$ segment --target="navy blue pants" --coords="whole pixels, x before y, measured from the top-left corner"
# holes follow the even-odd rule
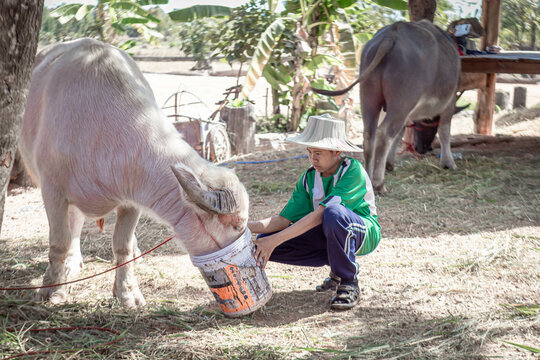
[[[324,211],[322,224],[315,227],[302,234],[283,243],[275,248],[269,259],[271,261],[293,265],[308,266],[320,266],[329,265],[334,274],[345,280],[355,280],[359,270],[359,266],[356,260],[355,252],[361,247],[365,237],[366,227],[362,218],[352,211],[342,205],[328,205]],[[270,235],[270,233],[263,233],[256,236],[258,238]]]

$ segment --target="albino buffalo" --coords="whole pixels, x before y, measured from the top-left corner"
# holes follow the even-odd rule
[[[233,171],[215,166],[200,157],[162,115],[149,85],[129,55],[115,47],[90,39],[81,39],[47,47],[38,54],[35,62],[24,120],[20,149],[29,172],[41,189],[50,227],[49,264],[44,276],[43,285],[63,283],[78,273],[82,264],[80,252],[80,235],[85,216],[99,218],[114,210],[118,213],[113,236],[113,251],[117,264],[133,259],[136,246],[134,231],[142,210],[147,210],[173,227],[176,235],[191,255],[201,255],[213,252],[231,243],[246,229],[249,203],[247,192]],[[113,294],[125,305],[131,307],[144,305],[145,301],[140,291],[131,263],[116,270]],[[37,295],[39,299],[61,302],[66,300],[66,286],[40,289]]]
[[[359,79],[346,89],[337,91],[313,90],[318,93],[335,96],[347,92],[360,81],[360,91],[361,107],[364,126],[364,152],[366,167],[376,192],[385,193],[384,180],[385,166],[392,170],[396,147],[401,139],[406,125],[420,120],[439,119],[439,127],[438,132],[441,145],[441,166],[445,168],[456,168],[450,149],[450,122],[455,110],[456,95],[460,74],[460,59],[455,43],[446,32],[426,20],[416,22],[398,22],[380,29],[365,46],[362,53]],[[379,126],[379,115],[383,109],[387,112],[384,119]]]

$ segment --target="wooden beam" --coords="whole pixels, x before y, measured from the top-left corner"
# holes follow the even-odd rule
[[[478,89],[478,96],[477,107],[475,115],[475,132],[479,134],[488,135],[493,135],[493,115],[494,111],[496,73],[487,73],[486,87]],[[486,35],[482,37],[481,44],[481,50],[485,50],[487,46],[497,45],[499,32],[501,8],[502,4],[501,0],[482,0],[482,23]]]
[[[471,56],[461,57],[461,71],[468,73],[508,73],[531,74],[540,74],[540,59],[514,58],[516,59],[499,57],[495,56],[492,57],[488,56]]]
[[[461,72],[460,81],[458,91],[472,90],[485,87],[487,78],[486,79],[486,74],[481,73]]]

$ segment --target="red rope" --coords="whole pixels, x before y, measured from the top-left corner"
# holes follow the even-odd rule
[[[149,250],[142,254],[130,260],[109,269],[96,274],[91,275],[83,278],[62,283],[58,284],[46,285],[41,286],[25,287],[0,288],[0,291],[25,290],[31,290],[43,288],[48,288],[66,285],[86,280],[95,277],[99,276],[106,273],[117,269],[142,257],[153,251],[173,239],[173,235],[171,237]]]
[[[40,354],[44,354],[64,352],[75,352],[81,350],[88,350],[111,345],[121,340],[121,333],[115,330],[108,328],[97,327],[89,326],[79,326],[77,327],[61,327],[53,328],[31,329],[27,330],[28,332],[51,331],[79,330],[94,330],[112,333],[119,336],[115,339],[106,343],[101,344],[94,346],[90,348],[80,349],[52,350],[33,351],[24,353],[18,354],[4,358],[3,360],[11,359],[23,356],[35,355]],[[6,328],[6,331],[13,332],[17,332],[17,330],[10,328]]]
[[[0,288],[0,290],[5,290],[9,291],[14,290],[30,290],[42,288],[47,288],[60,286],[82,281],[101,275],[114,270],[138,259],[144,256],[165,244],[173,239],[173,235],[156,246],[136,257],[114,267],[99,273],[79,279],[58,284],[30,287]],[[121,333],[113,329],[87,326],[80,326],[76,327],[63,327],[53,328],[31,329],[27,332],[50,331],[77,330],[79,329],[103,331],[112,333],[116,335],[121,335]],[[28,352],[19,354],[4,358],[4,360],[25,356],[41,354],[48,354],[54,352],[74,352],[80,349],[68,349],[66,350],[59,350],[37,351]],[[103,344],[101,344],[85,350],[93,349],[98,347],[109,346],[121,340],[121,337],[114,340]],[[6,331],[13,332],[17,332],[17,330],[12,328],[6,328]]]
[[[397,154],[400,156],[406,151],[410,153],[416,160],[420,159],[419,155],[414,147],[413,142],[414,144],[414,133],[412,129],[414,125],[407,125],[406,128],[406,140],[401,140],[404,146],[403,150]]]

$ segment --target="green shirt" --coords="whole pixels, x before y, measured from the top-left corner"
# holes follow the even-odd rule
[[[371,182],[365,170],[359,161],[348,157],[344,157],[339,167],[333,175],[328,177],[322,177],[320,173],[311,167],[301,176],[287,204],[280,214],[283,217],[294,223],[313,211],[320,205],[341,204],[362,217],[366,226],[366,232],[364,242],[356,255],[364,255],[374,250],[377,246],[381,237],[380,226],[377,220],[377,215],[375,203],[375,197]]]

